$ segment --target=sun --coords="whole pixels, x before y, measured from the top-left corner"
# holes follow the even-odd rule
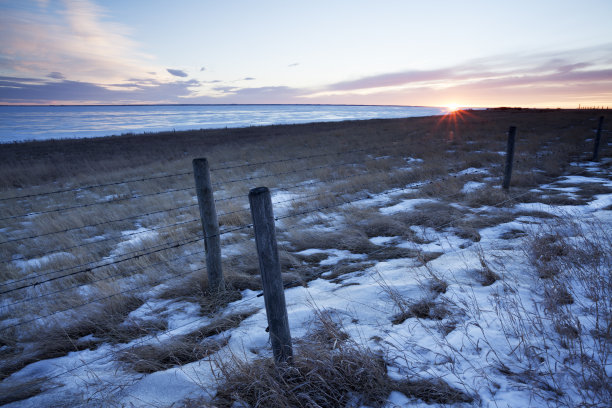
[[[460,109],[460,108],[457,104],[451,103],[452,104],[448,104],[446,107],[449,113],[454,112]]]

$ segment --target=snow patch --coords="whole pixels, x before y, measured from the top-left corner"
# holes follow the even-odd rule
[[[464,194],[473,192],[482,188],[486,186],[486,183],[479,182],[473,181],[469,181],[464,184],[464,185],[461,191]]]
[[[401,202],[395,205],[389,207],[381,208],[379,211],[384,214],[395,214],[393,213],[412,211],[416,206],[427,203],[433,203],[439,201],[434,199],[425,199],[417,198],[415,199],[408,199]]]
[[[374,244],[380,246],[387,244],[396,240],[400,238],[396,236],[397,237],[375,237],[368,239]]]

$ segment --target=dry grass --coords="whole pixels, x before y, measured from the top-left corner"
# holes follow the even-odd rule
[[[28,332],[3,332],[0,338],[2,346],[1,380],[27,365],[37,361],[64,356],[71,352],[88,349],[95,349],[103,342],[120,343],[127,342],[147,334],[165,330],[167,327],[164,321],[144,321],[132,319],[126,319],[129,313],[143,304],[143,301],[133,296],[118,296],[97,304],[93,305],[80,316],[77,315],[66,324],[58,324],[58,320],[51,320],[47,325],[40,321],[36,328]]]
[[[323,213],[309,225],[330,226],[331,232],[308,228],[302,217],[284,219],[278,235],[282,243],[283,280],[288,286],[303,283],[321,272],[316,258],[299,258],[290,253],[306,249],[344,249],[356,254],[372,254],[369,261],[333,266],[329,280],[367,268],[375,260],[416,256],[425,263],[440,254],[375,246],[368,238],[386,236],[423,243],[410,226],[451,228],[457,235],[479,242],[478,229],[508,221],[507,215],[469,216],[470,208],[499,204],[514,206],[511,196],[570,169],[568,163],[590,150],[584,141],[592,113],[580,111],[478,111],[455,123],[437,118],[417,118],[180,132],[78,140],[49,141],[4,145],[0,152],[0,198],[34,194],[95,184],[189,172],[193,157],[210,157],[213,169],[245,163],[265,163],[246,167],[212,171],[213,183],[227,182],[215,188],[221,230],[251,223],[246,198],[249,189],[258,185],[286,189],[297,200],[279,210],[284,214],[331,206],[332,222]],[[5,242],[0,243],[0,283],[11,289],[20,285],[9,283],[18,278],[25,285],[50,277],[54,280],[3,295],[8,303],[21,302],[18,306],[0,308],[0,319],[11,322],[57,312],[57,316],[0,333],[9,373],[29,363],[106,342],[122,342],[163,329],[165,322],[152,324],[126,321],[127,315],[146,299],[155,298],[200,302],[202,315],[215,313],[237,297],[242,289],[261,289],[258,266],[248,230],[225,234],[223,240],[225,280],[229,288],[225,299],[208,297],[205,270],[182,276],[205,266],[203,254],[188,255],[204,248],[201,242],[179,245],[202,234],[191,174],[0,202],[3,217],[17,216],[0,222]],[[340,205],[345,202],[418,182],[425,182],[412,192],[391,199],[422,197],[437,198],[438,202],[417,206],[414,212],[383,215],[377,209]],[[526,193],[520,201],[556,203],[582,203],[610,190],[602,184],[583,186],[571,197],[552,191]],[[502,170],[505,135],[509,123],[518,125],[517,160],[510,194],[497,188]],[[542,238],[530,255],[544,277],[558,276],[560,267],[545,260],[554,245]],[[460,192],[466,181],[484,181],[487,187],[465,194]],[[470,167],[488,169],[489,174],[448,176]],[[74,206],[83,206],[70,210],[20,217],[24,214]],[[315,155],[312,159],[271,163],[267,161]],[[100,340],[88,344],[76,341],[90,333]],[[16,345],[29,343],[39,352],[27,353]],[[136,296],[115,295],[128,288],[136,288]],[[125,259],[122,263],[98,267],[108,260]],[[64,278],[61,272],[83,271]],[[159,194],[172,188],[186,190]],[[602,157],[609,153],[609,147],[603,146]],[[107,298],[114,306],[96,300]],[[60,312],[78,306],[75,312]],[[541,218],[551,215],[528,213]],[[367,151],[347,153],[358,148]]]
[[[243,321],[254,314],[257,310],[229,315],[214,319],[210,324],[184,335],[176,336],[169,341],[133,347],[120,353],[119,360],[127,364],[133,370],[139,373],[152,373],[198,361],[214,353],[227,344],[229,337],[216,338],[218,335],[238,326]]]
[[[49,387],[48,380],[45,376],[41,378],[34,379],[25,383],[21,383],[16,385],[7,385],[3,383],[0,383],[0,405],[4,405],[10,403],[24,400],[30,398],[39,394]]]
[[[530,234],[527,240],[527,256],[536,275],[536,291],[540,297],[531,308],[519,301],[511,291],[498,298],[498,312],[505,335],[521,339],[519,346],[513,356],[516,360],[512,367],[503,367],[504,373],[522,383],[533,386],[534,395],[551,398],[557,406],[584,406],[601,407],[609,405],[612,394],[607,368],[611,354],[612,322],[610,271],[612,267],[610,233],[600,224],[591,222],[579,224],[569,221],[554,220]],[[541,342],[546,338],[546,348]]]
[[[218,364],[222,377],[216,396],[213,402],[218,407],[231,407],[241,403],[251,407],[331,407],[360,406],[365,405],[378,407],[383,405],[391,391],[398,391],[410,397],[420,399],[428,403],[446,404],[472,401],[471,397],[463,392],[452,387],[440,378],[427,379],[418,377],[395,380],[388,377],[386,364],[383,358],[370,350],[360,346],[349,338],[329,311],[317,311],[318,322],[314,331],[306,338],[300,341],[292,362],[288,364],[276,364],[270,359],[256,360],[252,362],[245,362],[235,358],[229,363],[225,362]]]

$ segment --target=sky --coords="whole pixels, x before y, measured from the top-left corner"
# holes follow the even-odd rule
[[[0,104],[136,104],[249,103],[349,104],[480,107],[503,106],[544,107],[612,106],[612,0],[505,1],[315,0],[304,1],[192,0],[0,0]]]

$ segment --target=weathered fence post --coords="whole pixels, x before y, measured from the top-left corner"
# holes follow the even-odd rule
[[[600,142],[604,117],[600,115],[594,146],[594,150],[593,154],[592,161],[598,161],[599,149]]]
[[[216,292],[224,290],[224,282],[221,263],[221,253],[219,228],[215,206],[208,162],[206,158],[198,158],[193,160],[193,166],[197,196],[204,236],[204,242],[206,254],[206,261],[208,280],[208,284],[210,292]]]
[[[507,190],[509,189],[512,172],[513,161],[516,129],[515,125],[509,128],[507,146],[506,160],[504,173],[504,177],[502,187]]]
[[[286,306],[275,232],[275,227],[273,211],[270,193],[267,187],[259,187],[250,190],[249,199],[261,275],[263,286],[264,298],[270,336],[274,357],[277,362],[286,362],[291,360],[293,353]]]

